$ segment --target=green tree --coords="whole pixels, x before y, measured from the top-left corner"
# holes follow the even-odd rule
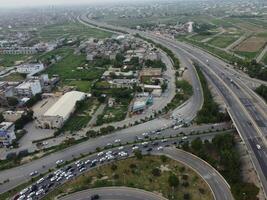
[[[179,183],[179,180],[177,176],[173,173],[172,172],[169,176],[168,180],[169,186],[174,187],[178,187]]]
[[[135,150],[134,153],[135,157],[140,160],[143,158],[142,152],[139,150]]]

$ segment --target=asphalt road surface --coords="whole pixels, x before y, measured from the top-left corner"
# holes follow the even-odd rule
[[[144,138],[143,133],[135,134],[131,132],[124,133],[126,132],[116,132],[111,134],[88,140],[88,141],[75,145],[63,150],[49,155],[18,167],[13,168],[6,170],[0,171],[0,182],[4,182],[4,180],[9,179],[9,182],[0,185],[0,194],[11,189],[31,179],[32,178],[28,175],[32,172],[36,170],[40,173],[43,173],[56,166],[56,161],[61,159],[65,161],[70,160],[74,157],[78,157],[82,154],[85,154],[91,152],[95,152],[97,147],[105,147],[109,143],[114,144],[115,139],[120,139],[122,144],[134,141],[138,138]],[[225,127],[225,124],[220,124],[216,125],[204,125],[194,129],[190,128],[182,128],[178,130],[168,129],[150,135],[148,136],[152,138],[166,136],[167,137],[171,135],[176,136],[180,132],[187,134],[189,134],[193,131],[202,131],[210,129],[221,129]],[[214,133],[210,133],[202,135],[188,136],[189,139],[193,139],[199,137],[209,139],[214,137]]]
[[[148,192],[143,190],[126,187],[106,187],[104,188],[98,188],[86,190],[69,195],[59,199],[60,200],[91,200],[91,196],[98,194],[99,195],[101,200],[152,200],[167,200],[166,198],[162,197],[151,192]]]
[[[171,147],[174,144],[181,143],[174,138],[167,140],[159,140],[155,142],[145,142],[137,144],[114,148],[91,155],[81,160],[76,161],[53,172],[40,179],[30,186],[22,190],[13,198],[32,198],[33,200],[37,200],[41,199],[58,187],[70,180],[85,173],[86,171],[91,170],[105,164],[109,163],[126,158],[133,155],[136,149],[140,150],[144,154],[161,155],[165,155],[171,158],[188,166],[202,177],[206,182],[209,186],[216,200],[233,200],[229,186],[223,177],[212,167],[207,163],[201,159],[187,152]],[[183,141],[189,140],[188,138],[184,138]]]

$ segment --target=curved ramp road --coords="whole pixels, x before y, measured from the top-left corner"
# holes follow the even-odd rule
[[[165,148],[162,154],[163,154],[171,158],[188,166],[198,173],[206,182],[209,186],[212,192],[215,199],[216,200],[232,200],[234,199],[231,193],[229,185],[219,172],[206,162],[198,157],[194,155],[184,151],[176,149],[177,148]]]
[[[86,190],[69,195],[59,199],[60,200],[91,200],[90,196],[98,194],[99,195],[101,200],[168,200],[165,198],[150,192],[138,189],[126,187],[105,187],[103,188],[98,188]]]

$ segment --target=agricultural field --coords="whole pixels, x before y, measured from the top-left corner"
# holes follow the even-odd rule
[[[104,31],[88,27],[82,24],[78,23],[68,23],[64,24],[55,24],[43,27],[42,27],[38,30],[39,34],[39,39],[45,41],[49,41],[64,37],[76,37],[87,38],[91,37],[102,38],[109,37],[113,34]]]
[[[253,37],[250,37],[238,45],[235,49],[235,51],[244,52],[257,52],[262,49],[266,42],[267,42],[267,38],[255,36],[251,36]]]
[[[227,34],[223,34],[218,36],[217,36],[208,41],[208,43],[217,47],[221,48],[225,48],[237,40],[240,36],[238,35]]]
[[[159,193],[169,199],[184,199],[184,196],[189,196],[188,199],[195,200],[212,200],[213,198],[211,191],[206,183],[198,174],[188,167],[176,161],[170,159],[164,156],[146,156],[141,158],[130,158],[116,162],[115,164],[108,164],[92,170],[82,175],[75,179],[68,182],[56,189],[45,197],[44,199],[48,200],[52,199],[61,194],[68,194],[87,189],[108,186],[125,186],[143,189],[149,191]]]

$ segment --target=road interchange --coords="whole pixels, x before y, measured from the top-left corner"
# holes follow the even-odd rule
[[[88,15],[82,15],[79,19],[97,27],[109,29],[132,34],[138,34],[146,38],[151,39],[155,42],[160,44],[168,48],[181,58],[181,57],[196,61],[200,64],[202,70],[204,71],[205,75],[221,95],[225,102],[228,111],[242,139],[246,145],[252,162],[259,178],[266,197],[267,191],[267,151],[266,147],[267,129],[266,103],[248,87],[243,83],[243,79],[254,81],[252,78],[246,77],[238,72],[233,73],[233,70],[228,68],[228,64],[196,47],[161,36],[146,32],[143,32],[98,22],[88,19]],[[265,84],[267,83],[263,81],[256,81]],[[255,146],[260,145],[260,150]]]

